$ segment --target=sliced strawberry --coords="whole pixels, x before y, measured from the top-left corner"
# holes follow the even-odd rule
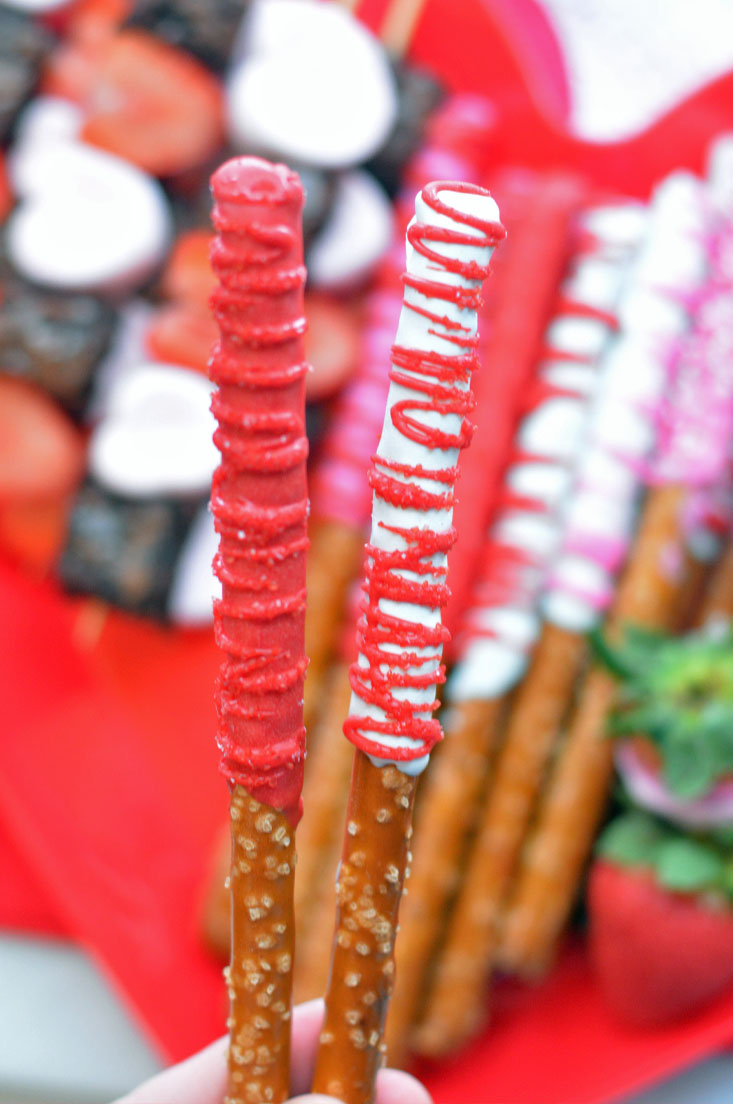
[[[206,230],[190,230],[179,235],[170,253],[161,282],[163,294],[170,299],[191,304],[204,311],[208,311],[209,298],[215,287],[217,282],[210,264],[209,255],[213,234]]]
[[[35,388],[17,380],[0,376],[0,550],[32,572],[43,574],[51,568],[63,543],[72,494],[81,477],[84,464],[84,447],[81,434],[51,399]]]
[[[110,38],[102,52],[95,80],[85,104],[89,113],[82,134],[84,139],[130,161],[154,175],[170,176],[203,163],[222,144],[224,132],[222,91],[218,80],[193,57],[141,30],[122,30]]]
[[[47,502],[71,492],[82,475],[84,463],[84,446],[80,433],[55,403],[39,390],[19,380],[0,376],[0,504],[34,501]]]
[[[217,326],[209,312],[185,303],[173,303],[156,310],[144,339],[149,354],[157,361],[187,367],[206,374],[211,350],[219,335]]]
[[[0,504],[0,548],[4,554],[27,571],[41,577],[50,572],[59,557],[64,543],[71,511],[72,495],[65,498],[46,503],[26,502],[6,505]]]
[[[590,953],[602,991],[614,1013],[628,1023],[646,1027],[662,1024],[696,1011],[733,984],[733,909],[702,897],[672,892],[661,887],[647,868],[620,866],[601,858],[592,867],[588,893],[590,921]]]
[[[4,157],[0,152],[0,224],[5,220],[13,205],[13,197]]]
[[[354,312],[348,305],[323,294],[311,293],[306,295],[305,310],[308,326],[305,336],[306,357],[314,370],[306,377],[306,392],[309,400],[321,400],[333,395],[346,381],[354,370],[360,351],[360,331]]]

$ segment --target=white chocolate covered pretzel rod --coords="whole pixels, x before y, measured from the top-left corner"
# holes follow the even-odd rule
[[[372,530],[367,552],[364,608],[357,637],[359,656],[352,668],[352,702],[344,731],[357,747],[338,884],[338,905],[333,956],[314,1089],[352,1103],[371,1101],[383,1047],[381,1040],[394,969],[393,952],[399,902],[405,875],[416,780],[441,732],[434,715],[437,684],[443,679],[441,606],[446,602],[446,554],[453,541],[452,507],[458,450],[471,438],[465,416],[471,408],[470,377],[476,363],[477,313],[481,283],[487,274],[491,252],[503,235],[495,204],[486,189],[464,184],[432,183],[416,197],[416,216],[409,225],[404,301],[392,357],[387,413],[369,478],[374,492]]]

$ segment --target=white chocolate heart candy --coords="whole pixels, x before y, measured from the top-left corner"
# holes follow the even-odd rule
[[[106,488],[125,497],[140,498],[159,496],[206,494],[219,456],[212,439],[216,424],[209,408],[212,388],[206,377],[179,366],[147,363],[125,372],[108,397],[106,415],[93,432],[89,448],[90,473]]]
[[[356,284],[366,279],[388,248],[392,239],[393,225],[392,209],[386,194],[373,176],[363,171],[354,171],[345,174],[339,179],[327,221],[308,250],[307,261],[309,281],[311,286],[343,291],[344,287]]]
[[[14,126],[14,140],[9,155],[9,165],[10,175],[17,189],[17,181],[28,177],[29,171],[24,168],[24,161],[44,152],[53,145],[62,142],[71,142],[77,139],[83,124],[84,114],[80,106],[60,97],[40,95],[33,99],[24,107]]]
[[[176,564],[168,600],[168,615],[173,622],[191,627],[208,624],[213,618],[213,600],[221,596],[221,584],[212,569],[212,562],[218,550],[219,537],[215,530],[212,516],[207,507],[202,507],[192,525],[183,544],[179,558]]]
[[[145,282],[163,259],[170,241],[170,216],[166,199],[158,182],[124,160],[75,141],[60,141],[26,151],[15,166],[13,184],[21,202],[7,221],[7,243],[9,258],[17,270],[30,281],[54,288],[121,293]]]
[[[377,39],[341,5],[313,0],[260,0],[253,5],[234,53],[240,57],[231,71],[227,86],[229,138],[237,148],[324,168],[344,168],[367,160],[386,140],[397,114],[397,88],[384,51]]]

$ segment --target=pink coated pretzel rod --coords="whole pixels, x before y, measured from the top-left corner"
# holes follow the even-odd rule
[[[220,283],[212,296],[212,309],[221,333],[210,360],[210,377],[218,386],[211,404],[218,423],[214,438],[222,457],[212,483],[211,508],[220,542],[214,566],[222,585],[222,598],[215,603],[215,637],[224,654],[216,693],[221,770],[230,785],[232,942],[228,981],[230,1001],[227,1104],[275,1104],[288,1098],[293,940],[294,829],[300,817],[305,740],[303,721],[306,520],[308,512],[306,478],[304,315],[301,216],[304,194],[298,177],[286,167],[244,157],[223,164],[212,177],[216,234],[211,261]]]
[[[469,382],[476,363],[477,307],[491,252],[503,235],[496,206],[484,188],[463,184],[435,183],[423,188],[416,201],[416,214],[407,231],[408,249],[404,301],[392,356],[387,416],[369,477],[374,491],[372,531],[367,553],[363,611],[358,630],[358,659],[351,669],[352,703],[343,730],[356,747],[342,859],[339,871],[336,931],[314,1089],[354,1104],[373,1100],[375,1078],[384,1050],[382,1035],[394,969],[393,953],[399,903],[405,874],[416,780],[441,732],[432,714],[437,706],[436,687],[443,677],[441,655],[445,632],[439,613],[446,600],[446,554],[453,541],[452,508],[458,450],[471,438],[465,417],[473,405]]]
[[[350,667],[356,657],[355,637],[360,616],[361,584],[354,582],[350,591],[345,625],[342,631],[338,655],[330,668],[324,690],[324,704],[319,716],[315,739],[310,735],[309,761],[304,784],[305,815],[299,828],[298,877],[296,881],[295,904],[299,949],[294,972],[294,999],[298,1002],[321,996],[325,991],[329,970],[335,901],[335,874],[339,860],[354,750],[343,737],[343,722],[351,700]]]
[[[694,329],[682,352],[677,387],[662,405],[660,416],[660,443],[656,462],[650,468],[648,479],[652,487],[675,485],[685,488],[684,504],[680,519],[680,572],[683,579],[678,624],[682,629],[696,618],[709,579],[721,554],[733,520],[733,493],[731,489],[731,441],[733,437],[733,309],[732,305],[733,283],[723,277],[714,262],[722,239],[727,238],[733,244],[733,235],[725,227],[715,239],[710,277],[697,307]]]

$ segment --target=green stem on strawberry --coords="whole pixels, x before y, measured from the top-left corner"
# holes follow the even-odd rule
[[[628,625],[620,643],[614,644],[598,633],[593,641],[598,659],[620,680],[616,706],[609,720],[609,732],[619,739],[643,739],[656,755],[664,785],[679,799],[692,801],[710,792],[717,784],[733,775],[733,627],[721,633],[691,633],[677,638]]]
[[[647,870],[664,889],[677,893],[715,897],[733,904],[733,851],[729,842],[716,833],[694,836],[686,835],[646,813],[636,810],[623,815],[609,824],[599,839],[596,854],[620,867],[633,867]]]

